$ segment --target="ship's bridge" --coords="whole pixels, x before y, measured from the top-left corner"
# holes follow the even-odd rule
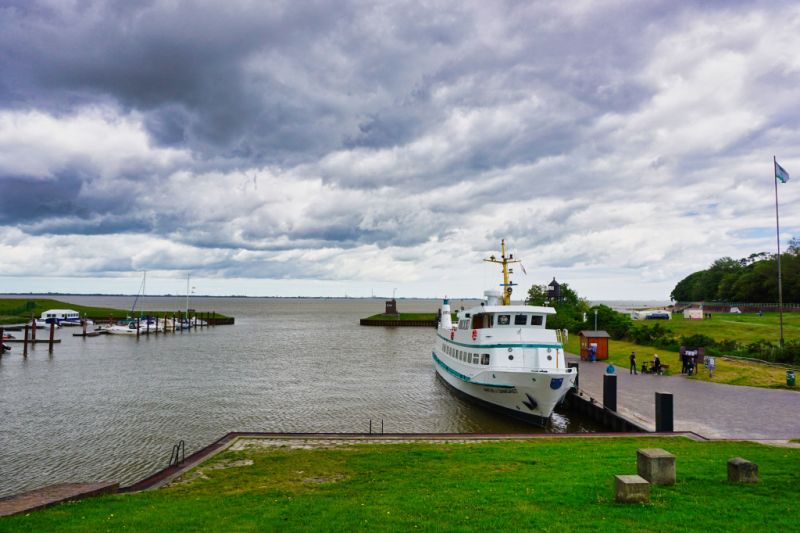
[[[484,306],[473,308],[467,311],[462,311],[459,315],[458,329],[516,328],[525,327],[543,329],[546,325],[546,316],[556,314],[555,308],[540,306],[510,305],[512,306]]]

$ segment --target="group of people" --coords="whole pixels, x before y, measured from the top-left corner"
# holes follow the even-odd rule
[[[660,360],[658,354],[654,354],[652,363],[648,369],[648,362],[643,362],[641,369],[642,373],[662,374],[662,365]],[[638,375],[637,369],[636,356],[635,351],[632,351],[630,355],[630,374]]]

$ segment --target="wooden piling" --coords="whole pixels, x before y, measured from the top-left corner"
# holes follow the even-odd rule
[[[137,317],[136,322],[136,335],[137,339],[139,338],[140,334],[140,321]]]
[[[53,352],[54,334],[55,328],[55,324],[51,322],[50,326],[49,343],[49,352],[51,353]],[[84,325],[84,336],[85,334],[85,323]]]
[[[36,338],[36,323],[35,318],[32,314],[31,323],[31,329],[32,327],[31,336],[31,340],[35,342]]]
[[[4,339],[4,330],[1,326],[0,329],[0,356],[4,354],[5,350],[3,341]]]
[[[213,320],[212,325],[216,326],[216,315],[215,311],[212,311],[212,316]]]
[[[28,351],[29,332],[29,328],[30,326],[26,324],[25,327],[24,334],[23,353],[23,357],[27,357]]]
[[[81,322],[82,322],[82,326],[83,336],[85,337],[87,333],[87,319],[84,317]]]

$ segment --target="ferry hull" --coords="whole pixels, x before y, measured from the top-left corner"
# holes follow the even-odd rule
[[[499,413],[539,426],[544,426],[549,420],[556,405],[561,402],[574,383],[576,374],[564,372],[508,372],[496,371],[492,372],[497,378],[497,384],[477,383],[466,381],[457,375],[459,373],[449,371],[447,365],[434,354],[434,364],[437,376],[460,396]],[[551,385],[554,381],[561,384],[555,389]]]

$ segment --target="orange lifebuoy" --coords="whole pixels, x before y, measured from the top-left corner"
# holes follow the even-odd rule
[[[477,329],[473,329],[472,334],[472,339],[473,341],[477,339],[478,334]]]

